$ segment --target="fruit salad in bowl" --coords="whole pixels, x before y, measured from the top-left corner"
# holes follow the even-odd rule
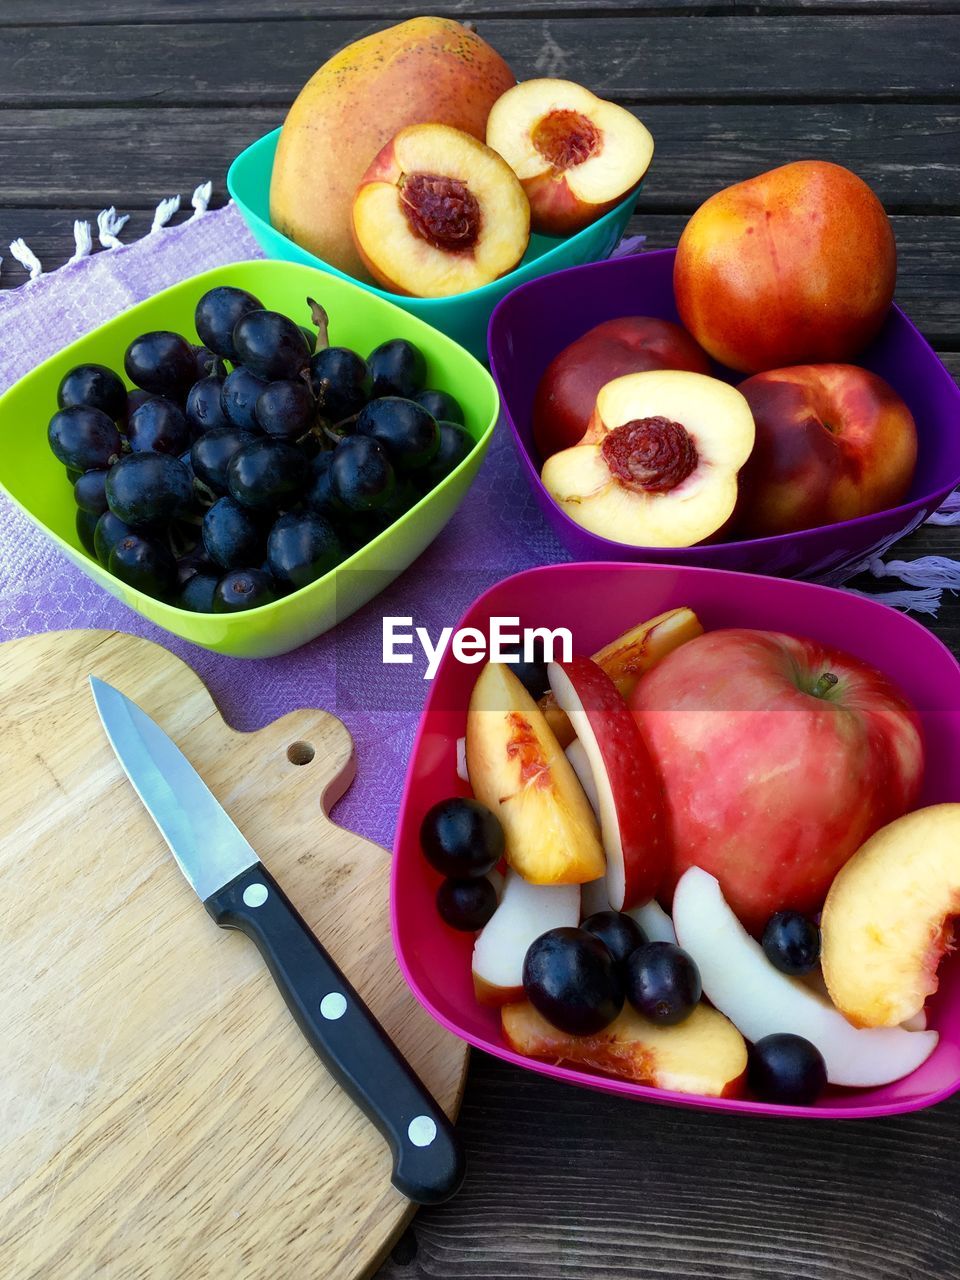
[[[560,1079],[645,1099],[724,1109],[835,1117],[885,1114],[926,1105],[960,1088],[960,975],[950,957],[960,894],[960,786],[950,765],[960,747],[960,668],[944,646],[920,626],[878,604],[824,587],[699,569],[605,564],[555,566],[519,574],[479,597],[460,624],[483,632],[503,618],[539,637],[510,659],[466,666],[447,652],[428,698],[407,778],[391,885],[394,940],[401,968],[418,998],[446,1027],[489,1052]]]

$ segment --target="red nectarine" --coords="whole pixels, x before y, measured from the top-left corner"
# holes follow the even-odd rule
[[[838,164],[809,160],[786,165],[720,191],[706,201],[690,219],[678,243],[674,274],[676,302],[684,325],[710,354],[730,368],[750,372],[815,361],[846,361],[858,354],[877,333],[892,302],[896,272],[896,249],[891,225],[876,195],[860,178]]]

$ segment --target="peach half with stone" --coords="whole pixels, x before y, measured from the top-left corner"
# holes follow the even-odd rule
[[[574,82],[543,77],[516,85],[496,100],[487,121],[486,143],[505,158],[520,180],[530,202],[533,231],[552,236],[566,236],[582,229],[613,208],[640,183],[653,157],[653,137],[640,120],[622,107],[604,100]]]
[[[675,370],[655,370],[622,376],[601,387],[591,421],[581,442],[548,458],[540,478],[553,499],[572,520],[594,534],[630,545],[658,547],[688,547],[716,535],[728,522],[737,503],[738,473],[750,455],[755,439],[754,421],[745,397],[732,386],[706,375]]]
[[[427,124],[405,127],[385,145],[368,168],[356,192],[352,208],[352,227],[355,244],[367,270],[380,285],[396,293],[422,297],[446,297],[484,286],[513,269],[520,262],[529,241],[530,213],[528,201],[515,174],[497,153],[467,133],[445,125]]]

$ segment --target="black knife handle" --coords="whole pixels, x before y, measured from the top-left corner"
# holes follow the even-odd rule
[[[439,1204],[454,1195],[463,1181],[465,1160],[450,1121],[268,871],[258,863],[205,900],[205,907],[219,927],[240,929],[256,943],[300,1029],[338,1083],[384,1135],[394,1156],[393,1185],[403,1194],[419,1204]]]

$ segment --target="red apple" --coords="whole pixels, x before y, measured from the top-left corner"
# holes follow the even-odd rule
[[[737,520],[740,532],[749,538],[778,534],[859,517],[897,505],[905,496],[912,481],[917,455],[916,427],[908,406],[882,378],[860,367],[842,364],[799,365],[758,374],[744,381],[739,388],[750,406],[756,429],[755,448],[741,473]]]
[[[536,446],[543,458],[580,442],[588,427],[600,389],[607,383],[624,374],[655,369],[676,369],[709,374],[710,360],[693,339],[679,326],[668,321],[646,316],[625,316],[598,324],[566,347],[550,362],[539,383],[533,410],[533,429]]]
[[[788,908],[811,914],[820,909],[835,875],[870,835],[915,805],[923,775],[923,750],[918,718],[904,696],[887,677],[850,655],[809,640],[772,632],[733,629],[708,632],[675,650],[638,681],[630,706],[664,784],[672,862],[666,888],[670,894],[687,867],[699,866],[717,878],[727,901],[748,930],[760,934],[772,913]]]
[[[615,683],[591,658],[574,657],[570,662],[551,662],[547,669],[558,706],[566,713],[589,762],[594,785],[604,850],[607,856],[607,894],[615,912],[649,901],[660,887],[669,863],[660,781],[649,752]]]

